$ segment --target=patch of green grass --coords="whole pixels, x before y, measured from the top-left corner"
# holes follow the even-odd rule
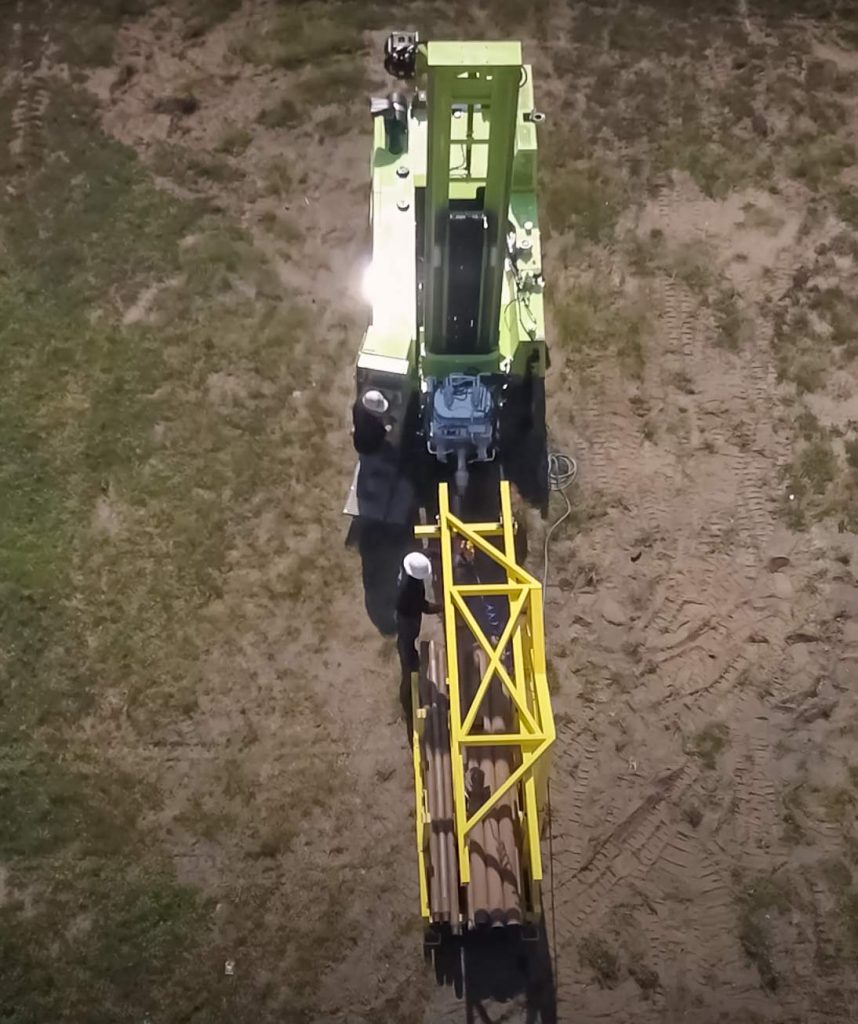
[[[187,970],[192,950],[199,949],[199,934],[208,930],[210,909],[188,888],[179,885],[166,874],[133,868],[127,861],[112,862],[99,869],[87,864],[58,870],[46,900],[28,911],[14,901],[0,908],[0,952],[5,966],[0,978],[0,1004],[13,1021],[86,1021],[103,1024],[132,1015],[136,1019],[188,1013],[206,997],[207,980]]]
[[[746,956],[757,969],[763,987],[771,992],[778,988],[780,980],[773,961],[771,943],[771,915],[786,913],[792,905],[791,889],[785,880],[773,875],[759,876],[739,894],[739,938]]]
[[[663,266],[665,272],[675,277],[695,293],[702,293],[713,281],[713,263],[711,248],[705,242],[689,241],[673,246],[664,253]]]
[[[0,762],[0,856],[5,864],[56,853],[67,849],[74,850],[76,856],[115,854],[127,848],[133,840],[137,809],[134,781],[116,772],[107,773],[91,770],[76,770],[60,765],[44,750],[12,740]]]
[[[848,360],[853,340],[851,322],[852,302],[837,289],[827,289],[813,296],[811,304],[818,320],[828,325],[828,331],[811,326],[806,310],[799,307],[776,323],[772,343],[779,378],[794,384],[799,394],[818,391],[824,387],[831,369],[840,361]]]
[[[298,244],[303,236],[302,230],[292,219],[279,215],[273,211],[265,211],[259,218],[260,224],[272,235],[279,240],[291,244]]]
[[[633,978],[639,988],[644,999],[650,999],[654,993],[658,991],[661,983],[658,972],[640,959],[633,959],[628,966],[629,975]]]
[[[726,745],[729,737],[729,727],[723,722],[712,722],[701,729],[692,737],[689,750],[692,754],[700,759],[704,766],[709,769],[715,769],[718,757]]]
[[[179,0],[178,12],[186,21],[184,32],[185,38],[193,38],[205,33],[227,19],[231,15],[241,8],[242,0]]]
[[[296,84],[295,93],[297,100],[309,108],[336,103],[351,105],[357,99],[363,100],[367,87],[366,69],[363,60],[347,57],[329,61],[314,67]]]
[[[87,26],[82,26],[71,36],[64,49],[71,63],[96,67],[109,67],[112,62],[115,30],[111,25],[95,24]]]
[[[360,3],[356,0],[344,0],[334,7],[314,0],[296,5],[283,5],[275,14],[273,22],[261,31],[255,29],[247,33],[235,44],[234,51],[241,58],[252,63],[285,68],[311,67],[332,57],[363,53],[367,49],[364,32],[374,27],[381,27],[382,15],[376,5]]]
[[[822,495],[837,476],[838,467],[836,457],[829,440],[820,438],[808,443],[803,449],[798,457],[796,464],[798,478],[804,482],[814,494]]]
[[[784,828],[783,827],[782,838],[787,844],[796,845],[803,843],[806,837],[805,831],[794,811],[790,809],[786,809],[781,818]]]
[[[253,140],[253,133],[247,129],[233,126],[224,131],[215,148],[217,152],[233,156],[242,155]]]
[[[722,198],[734,189],[766,181],[772,170],[770,158],[758,145],[747,140],[732,137],[728,134],[711,137],[698,124],[685,122],[683,128],[667,138],[659,150],[659,160],[662,168],[684,171],[692,178],[703,193],[710,198]]]
[[[852,879],[852,875],[848,866],[843,861],[836,859],[826,859],[821,866],[821,871],[830,889],[837,893],[842,893],[851,885]]]
[[[238,228],[211,225],[211,229],[201,233],[181,249],[180,265],[184,272],[186,284],[192,292],[208,291],[222,294],[230,289],[231,280],[238,277],[247,278],[263,272],[267,264],[248,236]]]
[[[838,908],[841,927],[844,932],[849,951],[854,960],[858,955],[858,889],[852,888],[844,892],[839,902]]]
[[[224,1021],[233,1017],[208,901],[175,879],[171,859],[189,851],[175,831],[165,835],[160,759],[146,755],[198,714],[202,684],[215,659],[227,662],[253,625],[261,601],[292,609],[271,563],[302,551],[304,579],[295,607],[324,626],[327,609],[312,571],[327,571],[335,551],[314,549],[319,516],[293,498],[323,489],[325,507],[334,507],[339,465],[319,431],[336,419],[336,378],[347,331],[335,323],[324,335],[312,333],[318,318],[279,286],[266,295],[267,262],[244,233],[197,201],[180,203],[158,187],[133,153],[103,136],[93,104],[76,91],[58,85],[45,120],[46,151],[65,155],[13,180],[0,193],[4,251],[0,276],[0,749],[0,858],[8,874],[0,921],[0,1015],[17,1024],[46,1021],[106,1024],[125,1019]],[[297,817],[327,809],[337,787],[336,753],[320,749],[318,728],[311,729],[315,775],[294,799]],[[256,571],[247,622],[238,617],[232,638],[218,617],[234,552],[240,550],[243,571]],[[177,280],[153,304],[154,321],[122,325],[126,307],[154,283]],[[283,514],[287,502],[288,548],[275,538],[252,545],[258,516]],[[342,936],[328,916],[329,939],[311,929],[308,941],[329,955]],[[327,961],[305,962],[302,983],[312,992]],[[324,398],[302,406],[292,392],[314,386]],[[253,911],[263,922],[273,893],[268,887]],[[255,951],[261,958],[279,929],[269,929]],[[291,973],[296,956],[284,945],[280,952]],[[307,724],[300,706],[290,706],[290,719]],[[267,1007],[261,986],[247,998]],[[256,672],[242,664],[237,674],[252,681]],[[193,770],[181,784],[194,792]]]
[[[802,316],[801,321],[789,326],[781,324],[776,326],[773,338],[773,346],[779,380],[792,382],[799,394],[816,391],[823,386],[826,378],[829,361],[826,357],[825,340]]]
[[[359,123],[352,112],[346,109],[337,109],[317,120],[316,127],[319,138],[323,142],[327,139],[339,138],[355,130]]]
[[[790,370],[789,375],[794,383],[799,394],[811,393],[819,391],[825,386],[827,374],[827,367],[823,358],[817,354],[813,354],[795,361]]]
[[[243,179],[243,173],[235,166],[223,157],[192,149],[175,144],[160,142],[154,147],[150,161],[151,167],[156,174],[169,178],[181,185],[191,188],[205,182],[209,182],[220,185],[232,184]]]
[[[692,828],[697,829],[700,825],[703,819],[703,813],[700,808],[696,803],[690,803],[683,807],[681,813],[683,818]]]
[[[645,238],[635,234],[626,240],[625,252],[635,272],[642,276],[662,275],[679,281],[696,294],[705,294],[715,280],[715,257],[710,246],[703,241],[691,241],[668,245],[663,232],[656,227]]]
[[[257,121],[265,127],[272,128],[294,127],[302,123],[306,116],[297,103],[289,96],[281,98],[274,106],[263,109],[257,117]]]
[[[716,331],[716,343],[720,346],[734,352],[739,350],[747,339],[748,334],[751,329],[751,322],[741,309],[739,296],[734,288],[727,286],[720,288],[712,302],[712,309]]]
[[[825,436],[826,432],[815,414],[804,406],[795,421],[795,426],[797,431],[804,441],[809,441],[821,436]]]
[[[858,299],[838,285],[815,290],[808,305],[828,326],[831,331],[827,339],[830,346],[834,346],[842,358],[847,361],[858,355],[858,337],[855,324],[858,313]]]
[[[806,833],[802,822],[807,813],[804,804],[804,788],[800,784],[786,791],[783,798],[784,810],[781,819],[784,827],[782,833],[784,841],[791,845],[798,845],[806,842]]]
[[[620,961],[618,953],[597,935],[591,934],[582,938],[578,944],[578,955],[581,966],[591,971],[599,986],[603,988],[614,988],[620,981]]]
[[[847,863],[838,859],[826,859],[820,866],[821,873],[835,901],[837,912],[837,921],[844,941],[845,951],[851,960],[858,960],[858,889],[853,884],[853,872]]]
[[[645,345],[650,322],[643,302],[632,302],[619,292],[590,285],[581,285],[555,300],[553,312],[558,340],[574,358],[579,365],[591,366],[601,357],[612,354],[620,360],[627,373],[634,379],[641,379],[645,365]]]
[[[801,180],[810,188],[817,190],[830,183],[842,171],[854,164],[856,156],[856,150],[853,143],[830,135],[800,137],[794,141],[793,158],[789,165],[789,171],[795,177]]]
[[[118,26],[125,20],[142,16],[154,5],[154,0],[106,0],[102,3],[92,4],[84,0],[68,0],[51,12],[51,42],[56,48],[56,60],[70,64],[73,70],[82,67],[108,67],[112,62],[115,32]]]
[[[835,191],[833,198],[834,207],[837,214],[844,222],[854,229],[858,228],[858,196],[854,192],[847,188],[841,188]]]
[[[574,232],[577,239],[587,242],[604,242],[612,236],[618,219],[626,204],[619,182],[604,168],[592,163],[557,168],[543,187],[542,210],[546,225],[552,233]]]
[[[856,797],[848,788],[841,786],[828,786],[816,790],[815,794],[828,820],[833,822],[842,823],[851,815],[856,804]]]
[[[695,394],[696,388],[694,382],[688,373],[684,370],[677,370],[670,374],[671,385],[684,394],[689,395]]]

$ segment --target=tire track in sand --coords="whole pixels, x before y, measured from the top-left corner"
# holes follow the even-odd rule
[[[742,959],[740,945],[735,941],[736,907],[729,875],[709,852],[697,835],[685,826],[679,826],[661,854],[659,876],[667,881],[666,889],[679,892],[681,904],[688,907],[685,948],[701,984],[717,975],[730,979],[741,973]]]
[[[641,878],[646,874],[670,839],[671,826],[664,805],[669,796],[672,801],[680,800],[693,783],[699,771],[698,765],[688,762],[656,779],[651,792],[600,841],[592,845],[577,870],[559,873],[555,880],[555,893],[558,899],[558,942],[563,943],[563,936],[579,935],[583,926],[604,914],[615,902],[614,892],[622,883]]]
[[[50,36],[48,27],[51,5],[17,0],[10,52],[10,65],[15,82],[14,93],[18,95],[11,115],[12,137],[8,150],[18,170],[31,169],[39,166],[45,158],[44,119],[50,100],[47,76],[44,67]]]

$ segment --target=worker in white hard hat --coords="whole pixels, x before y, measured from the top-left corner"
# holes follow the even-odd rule
[[[389,409],[389,401],[382,392],[376,389],[369,389],[354,404],[352,413],[353,419],[353,440],[356,451],[360,454],[373,454],[382,447],[387,432],[391,429],[391,425],[384,418]]]
[[[426,597],[425,584],[432,576],[431,561],[421,552],[411,552],[405,556],[399,576],[396,607],[397,645],[402,673],[403,701],[405,705],[405,686],[410,684],[411,674],[419,669],[419,657],[416,645],[420,633],[423,613],[436,614],[442,609],[440,605],[429,602]],[[410,706],[410,698],[405,706]]]

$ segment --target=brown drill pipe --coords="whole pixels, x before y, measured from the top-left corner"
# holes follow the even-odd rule
[[[424,736],[427,771],[426,780],[430,819],[429,830],[430,864],[430,908],[433,920],[438,921],[442,918],[442,890],[439,885],[440,865],[440,838],[438,830],[439,810],[439,792],[437,766],[438,756],[434,684],[431,678],[432,666],[431,656],[426,666],[426,683],[427,687],[426,700],[427,711]]]
[[[508,792],[496,808],[495,815],[498,831],[498,856],[503,888],[503,904],[507,923],[521,923],[519,853],[517,845],[513,818],[515,802],[512,792]],[[507,731],[513,729],[513,711],[509,697],[504,693],[499,692],[495,695],[493,707],[494,732]],[[497,747],[494,765],[496,787],[500,787],[510,775],[512,754],[509,748]]]
[[[485,864],[485,821],[480,821],[473,827],[468,837],[469,860],[471,872],[470,883],[468,888],[470,920],[476,925],[488,924],[488,915],[486,911],[487,897],[487,882]],[[473,791],[476,786],[484,786],[480,760],[479,748],[471,747],[468,751],[468,779],[471,789],[468,802],[468,814],[472,814],[479,805],[478,794]],[[467,681],[465,706],[470,707],[479,682],[479,667],[473,651],[468,651],[463,658],[464,677]]]
[[[436,678],[443,681],[439,687],[444,698],[439,707],[439,719],[441,725],[442,804],[445,825],[443,858],[446,868],[447,905],[451,924],[458,925],[459,913],[459,880],[457,864],[457,850],[454,823],[450,736],[448,719],[449,695],[445,680],[446,666],[446,651],[438,651],[436,655]]]

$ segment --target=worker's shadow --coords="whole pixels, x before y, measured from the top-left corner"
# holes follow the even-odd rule
[[[444,935],[439,945],[427,947],[427,957],[432,960],[438,984],[451,986],[458,997],[464,998],[465,1024],[497,1024],[509,1018],[509,1003],[516,1003],[523,1008],[527,1024],[557,1024],[557,1012],[555,982],[544,920],[531,935],[520,928],[495,928],[470,932],[464,936]]]
[[[392,636],[396,632],[395,609],[399,568],[406,553],[414,547],[412,526],[370,520],[357,517],[352,520],[346,540],[346,545],[357,549],[361,559],[362,577],[366,611],[373,625],[385,636]]]

